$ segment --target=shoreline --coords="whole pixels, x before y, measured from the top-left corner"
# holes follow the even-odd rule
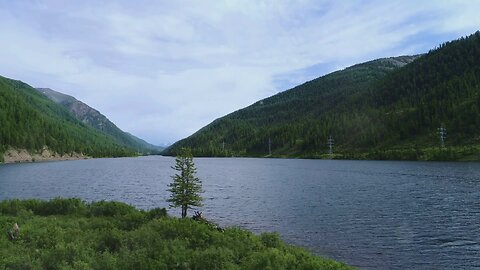
[[[227,156],[223,155],[208,155],[194,156],[197,158],[203,157],[208,158],[222,158],[226,157],[245,158],[301,159],[310,160],[358,160],[381,161],[405,161],[450,162],[480,162],[480,145],[475,145],[465,146],[451,146],[443,148],[436,147],[414,148],[410,147],[385,149],[375,149],[371,151],[342,151],[332,154],[328,154],[315,152],[307,153],[273,153],[270,155],[243,154],[235,155],[235,154]],[[168,151],[164,156],[173,156]]]
[[[64,154],[62,155],[56,152],[50,150],[45,146],[43,149],[37,152],[31,152],[25,149],[8,149],[3,155],[3,164],[20,163],[47,162],[45,161],[60,161],[75,160],[88,159],[92,157],[83,155],[82,153],[78,153],[74,152],[69,154]]]
[[[378,158],[379,159],[371,158],[363,158],[341,157],[326,158],[320,157],[316,157],[294,156],[285,156],[281,155],[277,156],[273,155],[271,156],[218,156],[194,156],[195,159],[200,158],[235,158],[258,159],[274,159],[297,160],[320,160],[351,161],[397,161],[420,162],[456,162],[461,163],[476,162],[480,162],[480,158],[471,158],[447,159],[400,159]],[[176,156],[168,155],[159,155],[165,157],[170,157],[174,158]]]

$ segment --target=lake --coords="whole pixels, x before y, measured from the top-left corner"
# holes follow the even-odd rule
[[[239,226],[257,233],[267,231],[278,231],[287,242],[307,248],[317,254],[338,260],[363,269],[480,269],[480,163],[399,162],[393,161],[355,161],[235,158],[196,158],[197,176],[203,181],[205,204],[202,208],[205,217],[225,226]],[[19,198],[29,198],[78,197],[88,201],[107,200],[117,200],[129,203],[140,208],[168,207],[166,200],[170,194],[166,191],[175,159],[167,157],[141,157],[137,158],[97,159],[72,161],[0,165],[0,199]],[[170,214],[179,215],[180,209],[170,209]]]

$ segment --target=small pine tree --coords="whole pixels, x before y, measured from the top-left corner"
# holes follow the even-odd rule
[[[190,149],[186,148],[182,148],[176,158],[176,164],[171,168],[178,172],[173,176],[172,175],[173,182],[169,184],[169,189],[167,190],[171,192],[170,198],[166,201],[170,203],[170,207],[181,207],[183,219],[187,216],[187,210],[192,208],[192,206],[198,207],[202,206],[202,198],[199,194],[203,192],[200,179],[195,176],[196,170]]]

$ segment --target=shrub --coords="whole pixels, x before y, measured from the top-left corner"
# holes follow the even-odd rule
[[[155,208],[146,212],[146,218],[147,220],[151,220],[165,217],[167,216],[167,212],[165,208]]]
[[[268,248],[279,248],[283,247],[282,241],[278,233],[262,233],[260,236],[260,238],[263,244]]]
[[[195,252],[192,258],[192,265],[194,265],[195,269],[202,270],[219,270],[238,269],[240,268],[233,263],[233,256],[234,258],[233,252],[229,249],[224,248],[220,247],[209,247],[209,248]]]
[[[86,207],[84,202],[77,198],[70,198],[66,199],[62,198],[55,198],[49,201],[42,201],[37,203],[33,208],[34,213],[40,215],[84,215],[86,211]]]
[[[107,251],[110,253],[114,253],[119,252],[122,246],[122,239],[124,238],[124,234],[120,231],[116,229],[112,229],[114,230],[105,230],[101,232],[100,233],[99,241],[96,250],[99,252],[103,252]]]
[[[134,207],[125,203],[110,201],[98,201],[100,202],[95,202],[89,205],[89,212],[91,216],[99,217],[103,216],[104,217],[112,217],[125,215],[130,214],[135,212],[139,212]]]
[[[126,214],[122,216],[119,215],[114,217],[116,220],[119,228],[123,230],[127,230],[129,231],[137,228],[146,222],[144,213],[136,210],[130,213]]]
[[[109,253],[110,252],[103,252],[101,253],[97,253],[91,265],[91,269],[96,270],[114,270],[119,269],[116,267],[117,261],[117,255]]]
[[[85,214],[86,207],[85,203],[81,200],[77,198],[55,198],[49,201],[43,201],[35,199],[21,200],[15,199],[11,200],[7,200],[0,202],[0,213],[4,214],[13,215],[18,215],[18,213],[27,211],[28,212],[32,212],[37,215],[45,216],[50,215],[70,215],[72,214],[81,215]]]
[[[31,200],[22,200],[14,199],[12,200],[7,200],[0,202],[0,213],[2,214],[16,216],[20,213],[23,212],[34,212],[37,206],[40,202],[39,200],[29,199]]]
[[[243,269],[262,270],[272,270],[293,269],[297,269],[292,267],[295,263],[294,257],[289,254],[284,254],[280,251],[276,249],[267,249],[267,250],[260,252],[253,253],[245,262],[242,266]]]
[[[165,213],[165,209],[154,209],[147,212],[138,210],[126,204],[113,202],[100,202],[87,205],[78,199],[56,199],[49,202],[30,200],[23,201],[15,200],[0,202],[0,211],[7,214],[0,215],[0,228],[9,228],[17,221],[21,229],[20,237],[13,242],[0,238],[0,269],[160,269],[318,269],[348,269],[343,264],[317,257],[303,250],[286,245],[277,233],[267,233],[257,236],[250,232],[237,228],[228,228],[222,233],[210,225],[190,219],[161,218]],[[23,213],[29,213],[22,218]]]

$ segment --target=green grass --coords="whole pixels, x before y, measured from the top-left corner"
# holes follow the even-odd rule
[[[285,244],[276,233],[265,233],[258,236],[238,228],[227,228],[223,233],[210,224],[200,223],[189,218],[183,219],[168,217],[165,210],[159,208],[148,211],[142,211],[123,203],[115,202],[98,202],[89,204],[77,199],[62,199],[58,198],[50,201],[28,200],[12,200],[0,202],[0,226],[3,231],[0,240],[0,269],[226,269],[350,269],[350,267],[338,262],[317,257],[302,249]],[[12,241],[8,240],[6,233],[17,222],[20,228],[20,236]]]

